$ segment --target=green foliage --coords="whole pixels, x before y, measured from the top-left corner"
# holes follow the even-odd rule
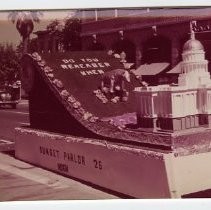
[[[28,37],[32,32],[34,28],[34,26],[33,22],[39,22],[40,20],[40,16],[42,16],[42,13],[38,11],[24,11],[22,12],[14,11],[9,13],[8,18],[9,19],[14,23],[16,22],[16,27],[18,31],[23,38]]]
[[[70,51],[81,50],[81,36],[80,38],[81,30],[81,20],[78,18],[70,18],[66,20],[65,25],[63,32],[64,39],[64,49],[67,51],[72,50]]]
[[[47,30],[51,32],[60,31],[62,31],[64,29],[59,26],[61,26],[61,25],[60,21],[57,19],[53,20],[50,24],[47,25]],[[61,30],[59,29],[61,28]]]
[[[10,12],[8,16],[8,19],[12,21],[12,23],[16,23],[16,28],[18,31],[23,40],[23,53],[26,53],[28,50],[28,45],[29,37],[32,32],[34,28],[34,22],[40,23],[40,17],[43,15],[42,12],[38,11],[12,11],[14,12]]]
[[[30,19],[31,20],[34,22],[40,22],[40,17],[44,15],[43,14],[41,11],[13,11],[9,13],[8,18],[9,19],[14,23],[19,19],[22,20]]]
[[[64,20],[58,20],[56,19],[51,22],[47,27],[47,31],[48,30],[50,35],[52,35],[56,37],[59,43],[63,45],[65,51],[77,51],[81,50],[81,21],[79,17],[77,17],[77,13],[74,14],[76,15],[67,18]]]
[[[17,54],[12,45],[13,44],[8,44],[2,45],[1,43],[0,48],[0,83],[5,83],[3,82],[7,81],[11,82],[16,80],[19,79],[20,65],[20,59],[19,59]]]

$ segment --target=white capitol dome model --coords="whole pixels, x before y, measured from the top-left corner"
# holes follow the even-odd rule
[[[208,71],[208,62],[205,58],[205,53],[204,48],[200,41],[196,40],[194,32],[191,26],[191,38],[184,45],[183,49],[181,67],[181,72],[178,78],[178,86],[164,85],[141,87],[134,88],[137,98],[137,123],[139,127],[156,129],[165,131],[176,131],[204,126],[211,125],[211,83],[210,74]]]
[[[178,81],[178,85],[181,86],[186,86],[190,88],[199,87],[204,85],[208,85],[211,86],[210,74],[208,71],[208,62],[205,58],[205,53],[204,48],[200,41],[199,41],[195,39],[195,35],[193,31],[191,31],[191,39],[187,41],[184,45],[183,49],[182,58],[183,60],[181,64],[181,73],[179,76]]]

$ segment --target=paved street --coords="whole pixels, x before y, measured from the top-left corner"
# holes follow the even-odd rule
[[[9,107],[1,108],[0,111],[0,139],[10,140],[13,141],[14,139],[15,134],[14,132],[14,128],[20,126],[29,125],[29,120],[28,115],[29,117],[28,110],[28,104],[27,100],[23,100],[17,105],[17,109],[12,109]]]
[[[14,152],[5,153],[1,152],[0,155],[0,201],[28,200],[48,200],[65,199],[69,200],[76,199],[113,199],[117,197],[93,188],[73,180],[56,174],[15,159],[13,155]],[[12,151],[14,148],[14,136],[15,138],[14,128],[16,127],[29,125],[28,102],[25,100],[18,104],[17,109],[5,108],[0,109],[0,151],[4,151],[7,150]]]
[[[0,112],[0,152],[9,150],[14,149],[15,129],[13,128],[21,126],[25,126],[29,125],[28,103],[28,101],[27,100],[23,100],[17,105],[17,109],[12,109],[8,106],[9,107],[1,107]]]

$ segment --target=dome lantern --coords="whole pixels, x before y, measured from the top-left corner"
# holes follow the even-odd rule
[[[190,39],[184,44],[183,49],[183,53],[189,51],[204,51],[204,48],[200,41],[196,40],[195,37],[195,33],[193,29],[192,22],[190,22]]]

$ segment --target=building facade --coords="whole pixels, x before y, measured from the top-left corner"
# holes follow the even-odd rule
[[[169,63],[169,69],[177,65],[182,59],[181,55],[182,51],[182,47],[189,37],[189,22],[194,21],[193,29],[196,34],[196,38],[202,42],[206,52],[205,57],[209,62],[211,59],[211,12],[211,8],[177,9],[172,9],[167,8],[163,9],[138,9],[134,10],[130,9],[126,10],[117,9],[105,10],[78,10],[77,17],[81,18],[81,46],[80,50],[92,51],[101,50],[112,50],[116,53],[126,52],[126,62],[134,63],[136,68],[143,64],[158,63]],[[50,33],[47,31],[42,31],[36,32],[37,37],[35,41],[35,49],[40,52],[53,52],[61,50],[63,49],[59,45],[60,43],[59,32]],[[208,65],[209,72],[211,70],[210,64]]]

